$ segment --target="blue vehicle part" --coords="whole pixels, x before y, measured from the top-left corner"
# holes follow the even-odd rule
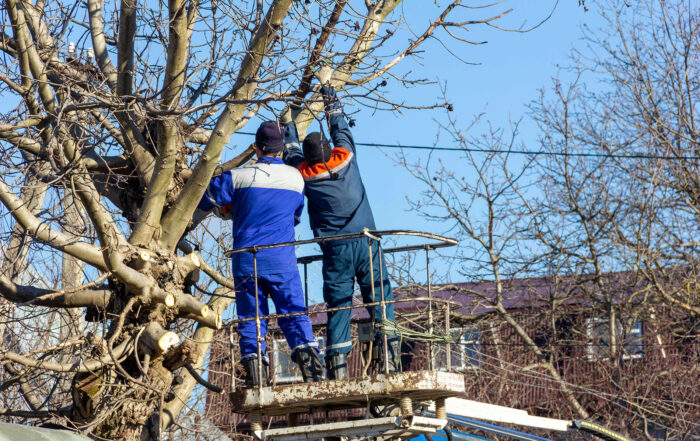
[[[455,441],[492,441],[491,439],[480,436],[458,431],[452,429],[452,439]],[[448,437],[444,430],[439,431],[439,432],[429,435],[432,440],[433,441],[448,441]],[[431,441],[426,435],[421,435],[410,440],[414,441]]]
[[[448,421],[453,424],[480,430],[487,432],[505,436],[522,441],[553,441],[550,439],[507,428],[493,424],[487,423],[456,415],[448,414]],[[589,433],[606,441],[633,441],[628,438],[620,434],[595,423],[580,420],[576,420],[572,422],[573,427],[581,431]],[[489,440],[487,438],[456,431],[452,431],[452,437],[457,440],[480,441]],[[448,436],[443,430],[436,434],[432,435],[433,441],[437,441],[437,438],[444,439],[449,441]],[[413,439],[431,441],[425,436],[421,436]]]
[[[475,420],[469,418],[453,415],[448,415],[448,420],[452,423],[497,434],[524,441],[553,441],[549,439],[496,425]]]
[[[450,414],[448,414],[448,419],[449,423],[480,430],[487,432],[505,436],[522,441],[553,441],[553,440],[519,431],[492,424],[479,421],[468,418]],[[453,436],[456,440],[457,438],[455,434],[462,432],[452,431]],[[477,437],[483,439],[487,439],[488,438]],[[476,435],[468,435],[473,437]],[[616,441],[623,441],[621,440],[613,440]],[[432,414],[428,412],[427,414]]]

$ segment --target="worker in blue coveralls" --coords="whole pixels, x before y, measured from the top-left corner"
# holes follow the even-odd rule
[[[233,220],[233,247],[238,248],[295,241],[294,228],[298,223],[304,203],[303,197],[304,183],[299,171],[283,163],[281,156],[284,146],[282,128],[277,121],[262,122],[256,133],[255,141],[256,163],[228,171],[212,179],[198,208]],[[259,312],[261,316],[269,314],[266,296],[271,298],[280,314],[307,312],[293,245],[257,251],[257,277],[258,293],[255,292],[255,271],[252,251],[232,254],[233,275],[236,288],[235,300],[239,319],[255,317],[255,296],[258,296]],[[305,382],[322,380],[323,371],[310,321],[307,314],[277,319],[292,351],[292,358],[299,366]],[[245,385],[250,388],[266,382],[266,374],[262,379],[258,378],[258,366],[255,321],[239,322],[241,359],[246,375]],[[267,320],[261,320],[261,338],[266,336]],[[261,347],[264,364],[269,364],[264,341]]]
[[[364,228],[375,229],[374,219],[360,173],[354,141],[347,122],[343,115],[335,92],[328,81],[330,74],[319,75],[326,113],[330,121],[330,134],[335,148],[331,149],[327,140],[318,132],[308,134],[300,148],[296,126],[287,113],[285,128],[285,162],[298,168],[304,178],[310,224],[315,237],[362,232]],[[363,301],[367,303],[381,300],[380,287],[383,287],[385,300],[392,300],[393,296],[384,261],[381,262],[384,280],[380,280],[378,244],[372,241],[374,275],[371,275],[368,237],[320,243],[323,256],[323,296],[328,308],[344,307],[352,304],[354,281],[358,282]],[[343,379],[348,377],[347,356],[352,348],[350,329],[351,309],[329,312],[327,327],[326,366],[328,379]],[[398,339],[392,336],[388,341],[388,360],[381,361],[388,364],[389,373],[398,371],[400,364],[400,351]],[[375,339],[380,357],[384,357],[384,338],[377,332]],[[377,307],[368,309],[376,325],[382,317],[381,309]],[[386,306],[386,319],[395,320],[393,305]],[[372,293],[372,277],[376,291]]]

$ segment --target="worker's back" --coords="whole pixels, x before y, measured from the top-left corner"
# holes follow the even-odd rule
[[[287,150],[285,162],[298,168],[304,179],[311,228],[315,237],[359,232],[366,228],[375,229],[374,219],[360,173],[354,141],[347,122],[340,112],[330,112],[330,131],[334,146],[329,160],[309,165],[299,148],[298,137],[294,123],[288,124],[285,130]]]
[[[323,163],[317,164],[300,169],[306,185],[305,190],[308,202],[308,209],[311,229],[316,237],[321,236],[359,232],[364,228],[375,229],[374,221],[372,212],[360,174],[356,159],[351,151],[343,147],[336,147],[332,153],[331,159],[326,162],[331,172],[330,174]]]
[[[208,211],[217,207],[222,213],[229,214],[233,221],[233,248],[238,248],[294,241],[294,229],[303,208],[303,181],[298,171],[284,164],[280,158],[263,157],[255,164],[239,168],[213,178],[200,207]],[[257,270],[259,274],[278,273],[297,270],[294,248],[290,247],[262,250],[257,253]],[[233,271],[235,275],[249,275],[254,273],[252,252],[233,254]]]

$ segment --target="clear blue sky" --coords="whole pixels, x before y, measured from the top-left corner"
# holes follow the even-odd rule
[[[571,47],[582,46],[580,26],[585,24],[592,28],[600,27],[602,21],[591,1],[587,1],[588,13],[574,0],[561,0],[549,20],[528,33],[508,32],[474,26],[468,36],[476,40],[488,40],[487,44],[477,46],[454,42],[450,46],[461,58],[478,65],[467,65],[455,59],[436,41],[428,41],[423,47],[421,64],[405,59],[395,72],[412,70],[422,77],[446,83],[448,99],[454,104],[453,116],[467,126],[475,115],[486,111],[485,117],[497,126],[506,126],[509,120],[524,119],[520,128],[520,141],[527,143],[527,149],[537,150],[535,126],[527,119],[527,104],[538,97],[538,89],[551,86],[551,78],[560,74],[560,66],[567,66]],[[396,150],[358,147],[358,158],[378,229],[408,229],[444,233],[446,226],[428,222],[408,209],[407,197],[419,196],[422,185],[386,155],[395,155]],[[353,116],[357,123],[353,130],[356,141],[388,144],[431,145],[435,143],[438,126],[435,120],[445,120],[444,109],[431,111],[406,111],[401,115],[363,110]],[[550,13],[555,4],[554,0],[512,0],[504,2],[502,10],[513,8],[512,12],[498,23],[501,27],[530,27],[538,23]],[[415,105],[437,102],[441,94],[438,85],[404,89],[389,81],[389,95]],[[405,8],[409,22],[416,31],[423,30],[428,23],[422,2],[407,2]],[[433,158],[452,162],[457,169],[463,156],[457,152],[435,152]],[[309,269],[315,280],[312,284],[312,298],[320,301],[320,265]],[[299,238],[312,238],[305,213],[303,223],[296,228]],[[427,150],[405,150],[409,158],[426,157]],[[244,135],[233,135],[232,144],[247,145]],[[307,247],[298,251],[299,255],[312,254],[316,251]],[[439,145],[451,146],[449,140],[441,139]],[[252,121],[243,131],[251,131],[255,125]]]
[[[467,126],[475,114],[486,111],[486,118],[498,126],[505,126],[509,120],[524,118],[520,133],[520,140],[527,143],[528,149],[537,150],[535,130],[527,118],[526,104],[538,96],[538,89],[551,85],[551,78],[559,73],[559,67],[567,64],[571,47],[581,46],[579,26],[585,24],[595,29],[602,24],[593,0],[585,2],[590,9],[587,13],[575,0],[560,0],[555,9],[556,0],[505,0],[501,5],[487,10],[489,14],[513,8],[512,12],[498,22],[499,26],[508,28],[531,27],[552,13],[552,17],[536,29],[526,33],[506,32],[481,26],[472,26],[467,36],[472,40],[489,42],[478,46],[443,39],[458,56],[477,65],[467,65],[454,58],[436,40],[429,40],[421,47],[420,60],[405,59],[392,71],[396,74],[412,70],[419,77],[446,83],[448,99],[454,106],[453,116]],[[395,150],[359,147],[358,158],[378,229],[408,229],[444,233],[447,227],[428,222],[408,209],[406,198],[418,196],[423,186],[386,155],[395,155]],[[433,145],[438,129],[435,119],[445,121],[444,110],[406,111],[400,114],[363,109],[353,115],[357,123],[353,131],[356,141],[389,144]],[[387,88],[390,98],[415,105],[438,102],[441,94],[438,84],[405,89],[390,80]],[[409,25],[414,32],[421,33],[429,23],[429,18],[436,16],[437,8],[432,0],[405,1],[403,6]],[[235,155],[251,141],[252,136],[236,134],[232,138],[224,159]],[[460,167],[461,154],[449,152],[435,152],[434,159],[443,159]],[[320,299],[320,266],[316,265],[310,271],[316,282],[313,287],[314,299]],[[299,238],[311,238],[306,213],[301,224],[296,228]],[[426,157],[428,152],[421,150],[407,150],[408,159]],[[472,18],[484,13],[474,9],[460,18]],[[242,131],[253,132],[258,122],[252,121]],[[316,253],[308,247],[299,251],[299,255]],[[448,139],[440,139],[440,145],[451,146]],[[448,2],[439,2],[444,8]]]
[[[554,11],[552,17],[538,28],[528,33],[505,32],[474,27],[473,38],[488,40],[488,44],[477,46],[457,45],[460,57],[480,65],[469,66],[451,58],[449,54],[437,44],[426,46],[425,77],[439,79],[447,84],[448,98],[454,105],[453,116],[467,126],[475,115],[486,111],[485,117],[497,126],[506,126],[509,120],[523,119],[520,140],[527,143],[528,149],[537,150],[535,126],[527,119],[527,104],[538,97],[538,89],[551,86],[551,78],[559,73],[559,67],[567,64],[571,47],[581,45],[579,26],[584,23],[595,28],[601,23],[593,7],[586,13],[576,0],[561,0]],[[440,226],[427,223],[417,215],[407,211],[406,197],[419,192],[423,188],[403,170],[386,157],[392,150],[360,147],[360,160],[365,185],[370,196],[378,228],[382,229],[405,228],[440,231]],[[431,111],[410,111],[396,118],[387,112],[371,118],[368,112],[357,114],[354,133],[356,141],[397,144],[432,145],[436,140],[437,124],[434,119],[444,120],[444,110]],[[550,0],[522,0],[504,3],[514,8],[508,20],[502,21],[501,25],[519,25],[527,17],[527,24],[536,24],[556,3]],[[421,89],[415,101],[435,102],[441,91],[436,87]],[[435,152],[433,157],[459,163],[462,154],[449,152]],[[410,157],[427,156],[427,152],[419,150],[405,150]],[[448,139],[441,139],[439,145],[451,146]]]

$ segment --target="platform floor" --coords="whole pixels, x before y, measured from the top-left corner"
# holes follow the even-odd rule
[[[397,403],[401,397],[407,395],[414,401],[429,401],[461,395],[465,393],[464,379],[463,374],[434,371],[414,371],[398,373],[383,374],[339,380],[284,385],[259,389],[243,389],[230,393],[231,409],[237,413],[259,413],[263,416],[285,415],[293,413],[303,413],[320,408],[331,410],[364,407],[369,401],[376,405]]]
[[[441,419],[413,416],[405,419],[398,417],[389,417],[321,424],[310,426],[292,427],[254,432],[255,439],[266,441],[296,441],[323,440],[327,438],[343,438],[350,441],[370,439],[376,441],[407,439],[413,438],[421,434],[432,434],[444,428],[447,423],[447,419]]]

